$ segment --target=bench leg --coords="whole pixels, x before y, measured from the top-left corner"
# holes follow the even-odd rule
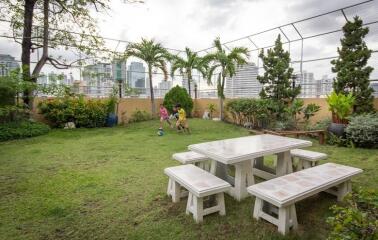
[[[214,175],[216,175],[217,162],[215,160],[211,160],[210,167],[210,173]]]
[[[290,226],[289,222],[290,218],[290,207],[281,207],[279,208],[278,225],[278,231],[284,235],[289,232],[289,228]]]
[[[219,208],[219,215],[223,216],[226,215],[225,204],[224,198],[224,194],[223,192],[221,193],[216,194],[216,198],[217,204]]]
[[[307,169],[312,167],[312,162],[310,161],[305,160],[301,159],[301,160],[303,163],[302,164],[304,169]]]
[[[186,209],[186,213],[188,216],[191,211],[192,213],[193,203],[193,197],[192,193],[189,192],[187,203]]]
[[[298,161],[297,171],[299,171],[303,170],[304,166],[303,165],[303,160],[299,158]]]
[[[347,195],[351,190],[351,181],[349,180],[344,182],[338,186],[337,195],[337,201],[342,201],[346,194]]]
[[[292,204],[290,207],[290,219],[293,230],[296,230],[298,228],[298,224],[297,220],[296,211],[295,204]]]
[[[181,189],[180,185],[175,181],[173,179],[171,183],[172,185],[172,189],[171,187],[172,191],[171,193],[172,197],[172,201],[175,203],[179,202],[180,201],[181,193]]]
[[[167,195],[170,196],[171,196],[172,192],[171,194],[172,190],[172,182],[170,178],[169,178],[167,190]]]
[[[203,198],[200,198],[192,195],[193,203],[193,217],[197,224],[203,221]]]
[[[263,204],[263,200],[259,198],[256,197],[254,207],[253,213],[253,217],[257,220],[261,219],[260,218],[260,213],[262,212]]]

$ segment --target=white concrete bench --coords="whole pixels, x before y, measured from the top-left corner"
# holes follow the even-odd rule
[[[172,158],[178,161],[182,164],[192,164],[196,165],[201,168],[207,171],[211,170],[210,169],[210,163],[209,158],[201,154],[195,152],[189,151],[186,152],[176,153],[172,155]]]
[[[341,201],[346,194],[351,190],[351,178],[356,175],[361,173],[362,169],[331,163],[325,164],[310,168],[280,177],[248,187],[248,192],[256,197],[253,214],[254,218],[258,220],[262,218],[278,226],[278,231],[285,235],[291,226],[295,230],[298,225],[296,216],[295,203],[299,201],[323,191],[334,188],[332,193],[337,196],[338,201]],[[269,208],[274,206],[278,209],[277,213],[278,217],[276,217],[270,212],[263,210],[264,204]]]
[[[185,165],[166,168],[164,171],[166,175],[168,175],[170,179],[171,188],[170,194],[174,203],[180,201],[180,188],[181,186],[188,190],[189,193],[186,210],[186,214],[192,213],[194,220],[198,223],[203,221],[203,216],[216,212],[219,212],[220,215],[225,215],[224,192],[229,190],[231,186],[230,184],[206,171],[191,164]],[[211,196],[216,195],[216,205],[208,208],[204,209],[203,202],[204,197]]]
[[[299,161],[298,162],[297,171],[301,171],[300,170],[312,167],[317,166],[319,162],[319,160],[325,159],[327,158],[327,154],[312,151],[300,149],[294,149],[290,151],[292,158],[293,158],[297,157]]]

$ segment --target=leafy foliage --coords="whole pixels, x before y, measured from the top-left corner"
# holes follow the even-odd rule
[[[165,81],[168,79],[168,72],[166,64],[166,61],[170,60],[171,56],[165,48],[159,43],[154,42],[154,40],[141,39],[143,40],[139,43],[132,43],[128,45],[125,51],[125,58],[131,57],[135,57],[140,59],[146,62],[148,67],[149,81],[150,90],[151,108],[152,115],[155,116],[156,114],[156,108],[155,104],[153,88],[152,73],[153,69],[159,69],[163,72]]]
[[[365,114],[363,115],[359,115],[351,117],[348,125],[346,129],[346,133],[347,139],[353,142],[355,146],[361,147],[372,148],[378,148],[378,114]]]
[[[207,107],[209,111],[209,116],[211,120],[213,117],[214,112],[216,112],[216,105],[212,103],[209,103]]]
[[[15,139],[21,139],[23,138],[32,137],[45,134],[49,132],[50,128],[45,124],[37,122],[26,121],[22,121],[20,122],[11,122],[0,124],[0,141],[5,141]]]
[[[231,114],[234,123],[239,123],[237,124],[242,125],[247,122],[251,122],[254,128],[266,127],[268,119],[273,115],[271,106],[272,102],[270,100],[262,99],[246,99],[236,99],[228,101],[226,105],[226,110]]]
[[[223,48],[219,38],[214,39],[214,47],[216,48],[216,52],[208,54],[204,57],[204,61],[211,64],[208,69],[207,76],[208,84],[212,84],[211,80],[215,72],[218,71],[217,76],[217,93],[220,100],[220,117],[223,121],[223,99],[225,99],[224,90],[226,77],[233,77],[236,73],[237,67],[242,65],[247,64],[247,60],[249,55],[247,48],[243,47],[233,47],[228,54],[224,48]]]
[[[192,71],[195,70],[199,71],[202,75],[204,77],[206,76],[206,72],[208,67],[208,65],[204,58],[199,57],[197,53],[192,51],[188,48],[185,48],[186,58],[186,59],[180,57],[175,55],[171,57],[171,75],[173,78],[175,71],[179,71],[181,75],[185,75],[187,77],[188,85],[188,92],[191,97],[191,83],[193,79],[192,78]]]
[[[130,118],[130,122],[139,122],[151,120],[152,118],[151,114],[143,110],[144,111],[138,110],[137,110],[133,112]]]
[[[265,99],[271,99],[276,102],[277,106],[280,110],[279,111],[283,112],[283,110],[295,97],[299,95],[300,91],[300,86],[293,86],[293,68],[290,67],[290,54],[283,49],[280,35],[279,34],[277,39],[276,39],[274,48],[268,50],[266,55],[264,55],[264,51],[262,50],[259,56],[262,60],[263,63],[264,73],[262,76],[258,76],[257,78],[262,85],[263,83],[263,87],[260,93],[260,96]]]
[[[22,62],[22,77],[24,81],[36,82],[38,76],[44,65],[48,62],[57,68],[67,68],[76,63],[80,64],[85,58],[69,63],[60,56],[54,56],[49,53],[49,49],[55,49],[62,46],[74,50],[88,58],[93,55],[97,57],[105,52],[109,52],[104,47],[103,41],[99,37],[96,26],[96,21],[92,16],[91,12],[107,9],[108,0],[90,0],[72,1],[50,0],[39,1],[37,0],[15,1],[11,0],[4,0],[0,2],[0,17],[11,20],[12,37],[14,35],[14,40],[22,46],[21,58]],[[30,63],[30,53],[37,49],[42,49],[42,53],[36,65],[32,69]],[[29,89],[25,89],[24,102],[30,106],[32,105],[32,91]]]
[[[307,105],[303,110],[304,117],[307,122],[311,117],[312,117],[320,110],[320,106],[316,104],[312,103],[311,103]]]
[[[334,116],[333,120],[334,122],[339,123],[346,121],[347,117],[351,114],[352,108],[355,101],[355,99],[351,92],[347,95],[345,95],[341,93],[332,92],[331,95],[327,96],[326,100],[329,106],[329,110],[334,114],[332,115],[337,117],[335,118]]]
[[[339,206],[335,205],[331,207],[334,216],[328,218],[327,221],[332,228],[328,240],[342,240],[346,239],[355,240],[372,240],[378,238],[378,193],[372,190],[370,191],[360,189],[358,192],[355,192],[346,197],[345,202],[345,206]]]
[[[291,119],[290,123],[292,122],[295,128],[297,127],[298,119],[297,120],[297,115],[301,113],[303,111],[304,101],[300,99],[294,99],[291,103],[285,110],[289,115],[291,117],[290,121]],[[287,120],[286,122],[288,122]]]
[[[86,100],[82,97],[66,97],[64,98],[48,99],[44,101],[40,102],[38,106],[40,111],[47,120],[50,121],[53,126],[58,127],[64,127],[64,124],[68,122],[74,122],[77,127],[85,127],[90,128],[97,127],[101,127],[105,126],[106,118],[108,114],[107,109],[107,102],[102,100],[98,100],[90,99]]]
[[[372,52],[367,46],[363,38],[368,34],[369,30],[367,27],[363,27],[363,23],[361,19],[356,16],[353,21],[349,21],[343,26],[344,38],[341,39],[341,48],[337,49],[339,55],[338,59],[330,61],[334,66],[331,70],[337,74],[333,87],[336,93],[341,93],[346,95],[350,93],[355,97],[355,101],[353,104],[353,111],[357,113],[370,112],[374,111],[373,102],[373,90],[370,86],[370,82],[369,78],[373,68],[367,65],[367,64]]]
[[[186,111],[187,115],[189,115],[190,117],[193,107],[193,101],[190,97],[187,91],[183,88],[179,86],[175,86],[165,95],[164,99],[163,104],[167,109],[171,113],[173,108],[177,103],[181,104],[181,107]]]

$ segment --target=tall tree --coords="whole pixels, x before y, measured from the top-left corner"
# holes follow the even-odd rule
[[[336,60],[332,60],[331,62],[334,66],[332,68],[332,72],[337,73],[333,86],[336,93],[340,93],[347,94],[351,92],[355,98],[355,102],[352,110],[357,113],[370,112],[374,110],[373,101],[373,90],[370,86],[369,78],[373,68],[366,65],[373,51],[369,50],[363,38],[368,34],[369,30],[367,27],[363,27],[363,22],[357,15],[352,21],[348,21],[343,27],[344,36],[341,40],[341,48],[337,49],[339,56]]]
[[[187,47],[186,46],[185,51],[186,55],[185,58],[180,57],[175,55],[176,56],[172,56],[171,65],[171,74],[172,78],[174,74],[177,70],[178,71],[183,75],[187,77],[188,89],[189,96],[191,96],[191,82],[193,81],[192,74],[193,70],[196,70],[201,73],[203,77],[206,77],[207,64],[204,60],[203,58],[199,57],[197,53],[192,51]]]
[[[168,78],[168,74],[166,65],[166,61],[170,60],[171,56],[165,48],[159,43],[154,42],[154,40],[147,40],[142,38],[142,41],[139,43],[132,43],[128,45],[125,51],[125,58],[131,57],[135,57],[145,61],[148,67],[148,71],[150,88],[151,110],[154,117],[156,114],[156,109],[154,97],[152,76],[152,72],[154,68],[159,69],[163,72],[165,80],[169,79]]]
[[[58,57],[54,57],[49,54],[49,49],[58,47],[73,48],[86,55],[94,55],[95,52],[101,51],[102,41],[97,37],[96,22],[90,13],[92,8],[96,11],[100,11],[107,8],[108,0],[84,0],[76,1],[54,0],[27,0],[23,1],[11,0],[3,0],[0,4],[0,8],[5,9],[0,16],[10,20],[14,38],[15,41],[21,44],[22,48],[21,58],[22,72],[23,79],[26,81],[36,82],[38,76],[42,68],[47,62],[60,69],[68,67],[75,62],[68,63]],[[31,53],[38,49],[42,49],[42,53],[40,58],[33,69],[31,66]],[[24,91],[24,102],[32,108],[32,96],[31,91]],[[80,59],[74,62],[82,60]]]
[[[207,54],[204,58],[204,61],[213,64],[209,67],[207,75],[208,83],[211,84],[211,79],[215,72],[217,72],[217,90],[220,106],[220,117],[223,121],[224,115],[224,111],[223,102],[225,98],[224,92],[225,82],[226,77],[232,77],[236,74],[237,67],[242,65],[247,64],[247,60],[249,56],[248,49],[244,47],[234,47],[228,52],[223,48],[219,38],[214,39],[214,47],[216,48],[216,52]]]
[[[289,104],[294,98],[300,94],[300,86],[293,86],[293,68],[290,67],[290,56],[289,52],[283,49],[280,35],[279,34],[275,42],[275,46],[267,51],[267,53],[265,56],[263,49],[259,56],[262,59],[264,71],[264,75],[256,77],[263,86],[260,94],[260,98],[271,99],[277,103],[277,107],[280,106],[279,111],[283,111],[282,107],[283,108]]]

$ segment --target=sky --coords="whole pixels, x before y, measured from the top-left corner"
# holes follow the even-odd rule
[[[274,27],[357,3],[363,0],[231,0],[145,0],[144,4],[128,4],[121,0],[110,0],[110,9],[106,12],[93,14],[97,21],[101,36],[135,42],[143,38],[152,38],[168,48],[183,50],[186,46],[197,51],[211,46],[214,39],[219,36],[223,43]],[[304,41],[304,50],[303,59],[307,60],[317,58],[336,56],[336,51],[341,34],[337,33]],[[303,36],[307,36],[333,30],[340,29],[345,22],[344,16],[340,12],[295,25],[300,32]],[[350,8],[344,11],[349,19],[358,14],[366,22],[378,20],[378,1],[376,0],[361,7]],[[327,60],[303,64],[303,70],[314,73],[316,78],[320,78],[324,75],[331,75],[331,66]],[[258,47],[272,45],[279,32],[277,30],[262,35],[251,37]],[[0,53],[13,54],[18,60],[20,55],[20,47],[0,37]],[[372,49],[378,50],[378,24],[370,25],[370,33],[366,39],[368,46]],[[300,53],[301,45],[300,41],[290,44],[291,59],[295,61],[300,59]],[[115,41],[107,41],[106,45],[118,51],[123,51],[126,45]],[[245,46],[251,49],[255,47],[246,39],[226,45],[230,47],[237,46]],[[282,29],[291,40],[299,38],[293,28],[289,26]],[[378,79],[378,53],[372,55],[371,65],[377,68],[372,77]],[[252,52],[249,60],[258,64],[256,52]],[[54,54],[72,57],[72,55],[55,50]],[[293,64],[295,71],[299,72],[299,64]],[[46,67],[42,70],[46,72],[52,71],[51,67]],[[79,78],[74,70],[74,77]],[[285,49],[289,50],[287,44]]]

